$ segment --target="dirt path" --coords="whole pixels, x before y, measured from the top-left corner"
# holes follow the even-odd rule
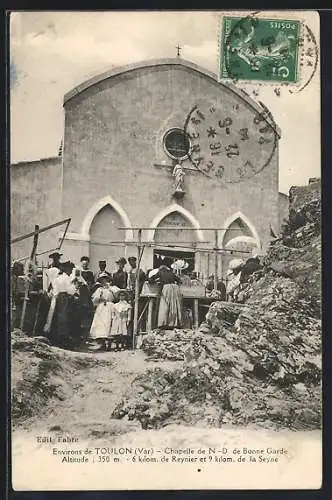
[[[49,408],[46,414],[37,416],[28,420],[14,432],[18,433],[22,430],[39,435],[52,430],[83,437],[104,435],[108,433],[115,434],[136,428],[141,428],[140,424],[127,422],[125,424],[111,418],[112,412],[129,388],[133,380],[140,374],[151,368],[162,365],[164,367],[175,368],[179,366],[179,362],[149,362],[142,351],[138,350],[134,352],[130,351],[110,352],[94,354],[71,353],[73,356],[96,360],[96,363],[91,363],[88,367],[75,370],[72,374],[71,384],[74,389],[71,395],[61,402],[57,401],[50,402]]]
[[[15,489],[51,490],[66,489],[126,489],[130,486],[128,476],[138,489],[160,488],[169,490],[178,480],[182,488],[232,488],[235,484],[245,488],[256,487],[255,478],[261,482],[259,468],[244,476],[227,466],[216,463],[200,468],[188,464],[177,469],[171,464],[162,470],[157,463],[153,473],[155,482],[151,482],[151,464],[143,464],[133,467],[131,463],[123,462],[114,469],[110,465],[90,463],[85,466],[81,464],[62,464],[58,457],[53,454],[54,447],[65,449],[105,447],[144,447],[153,449],[197,447],[227,447],[231,450],[234,446],[277,447],[286,446],[289,450],[289,455],[282,465],[282,469],[270,469],[273,475],[268,486],[279,488],[281,473],[286,487],[294,487],[294,472],[298,488],[306,481],[305,470],[319,470],[309,486],[316,487],[321,467],[321,438],[319,432],[298,433],[289,431],[277,432],[260,430],[231,428],[213,429],[172,425],[160,430],[142,430],[139,423],[112,419],[111,414],[130,386],[134,378],[151,367],[176,368],[182,363],[164,361],[148,362],[143,352],[123,351],[93,354],[73,353],[61,353],[66,358],[88,360],[87,365],[70,372],[72,392],[62,401],[51,402],[48,411],[27,421],[12,431],[13,483]],[[74,444],[39,443],[37,436],[76,436],[79,440]]]

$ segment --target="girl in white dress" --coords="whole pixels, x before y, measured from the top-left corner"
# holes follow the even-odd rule
[[[121,343],[122,348],[124,344],[127,345],[128,333],[128,326],[131,319],[131,313],[132,307],[127,301],[127,294],[125,290],[120,290],[119,295],[119,302],[113,305],[112,315],[111,335],[115,342],[118,349]]]
[[[96,307],[93,320],[90,331],[90,337],[98,342],[99,349],[104,348],[106,351],[111,335],[111,327],[113,314],[114,302],[116,295],[110,286],[110,279],[109,275],[105,273],[105,275],[100,275],[99,278],[100,287],[93,293],[92,298],[93,305]]]

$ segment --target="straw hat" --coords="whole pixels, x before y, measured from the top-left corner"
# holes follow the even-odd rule
[[[237,258],[230,261],[228,268],[231,270],[233,270],[238,269],[238,268],[243,266],[244,265],[244,261],[241,259]]]

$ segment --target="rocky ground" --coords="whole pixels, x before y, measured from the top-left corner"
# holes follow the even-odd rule
[[[17,330],[12,333],[12,423],[14,430],[32,430],[36,435],[52,430],[85,437],[107,434],[120,434],[141,426],[137,423],[115,420],[111,417],[113,410],[126,392],[135,378],[146,371],[145,354],[141,351],[130,351],[90,353],[69,351],[48,345],[43,338],[32,338]]]
[[[290,195],[290,218],[285,222],[281,235],[273,241],[265,258],[263,268],[252,275],[248,284],[241,294],[241,304],[216,302],[211,305],[205,321],[200,327],[198,332],[155,332],[143,340],[143,349],[150,359],[183,360],[182,366],[175,371],[160,367],[148,371],[135,380],[128,394],[112,414],[117,418],[127,417],[131,420],[139,420],[144,428],[156,428],[176,422],[214,426],[255,424],[263,427],[301,429],[318,429],[321,424],[321,365],[320,270],[320,183],[314,183],[305,188],[292,188]]]

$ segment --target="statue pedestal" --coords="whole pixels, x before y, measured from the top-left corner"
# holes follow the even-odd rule
[[[173,197],[176,199],[182,199],[184,197],[185,193],[185,191],[183,190],[176,190],[175,192],[174,190]]]

